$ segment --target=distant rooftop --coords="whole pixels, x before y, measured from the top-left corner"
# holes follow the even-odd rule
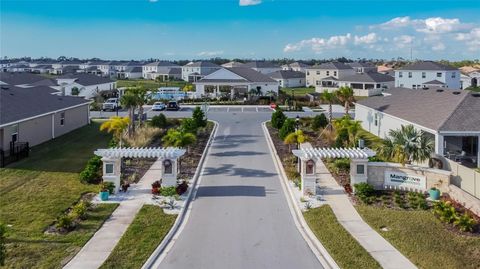
[[[339,62],[327,62],[329,63],[325,63],[318,65],[312,66],[311,69],[334,69],[341,70],[352,69],[352,67],[346,64]]]
[[[420,70],[435,71],[454,70],[458,70],[458,69],[452,66],[432,61],[417,61],[417,62],[404,66],[398,69],[399,70]]]

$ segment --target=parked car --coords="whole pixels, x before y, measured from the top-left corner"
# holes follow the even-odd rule
[[[169,110],[178,111],[180,108],[177,102],[175,101],[171,101],[169,102],[168,103],[166,109],[167,110]]]
[[[164,103],[160,102],[155,102],[152,107],[152,111],[160,111],[165,110],[166,107]]]
[[[113,110],[111,111],[118,109],[116,108],[120,109],[121,107],[118,98],[108,98],[102,105],[102,110],[104,111],[109,110]]]

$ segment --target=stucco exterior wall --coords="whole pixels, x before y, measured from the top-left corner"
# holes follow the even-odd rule
[[[88,115],[89,105],[83,106],[71,109],[65,111],[65,121],[63,127],[61,124],[61,113],[56,113],[54,122],[55,130],[54,136],[57,137],[67,133],[82,126],[86,125],[89,121]]]
[[[23,142],[29,142],[29,146],[34,146],[46,141],[52,139],[52,115],[47,115],[42,117],[36,118],[28,121],[22,122],[18,124],[18,141]]]
[[[460,80],[460,71],[445,71],[437,70],[439,71],[417,70],[396,70],[395,73],[395,86],[397,87],[414,88],[413,85],[422,85],[423,83],[435,80],[445,83],[447,88],[460,89],[461,85]],[[437,73],[442,73],[441,77],[437,77]],[[422,78],[422,73],[425,72],[425,78]],[[409,77],[409,72],[413,73],[412,74],[412,78]],[[452,78],[452,73],[454,73],[455,78]],[[403,75],[400,78],[400,72]]]

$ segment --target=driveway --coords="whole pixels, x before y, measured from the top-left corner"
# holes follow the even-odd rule
[[[209,113],[209,118],[219,122],[218,131],[206,160],[198,191],[192,205],[192,210],[185,226],[173,246],[157,268],[203,268],[207,269],[274,268],[323,268],[308,246],[294,224],[285,196],[261,127],[261,122],[270,118],[270,113],[248,113],[223,111],[219,113]]]

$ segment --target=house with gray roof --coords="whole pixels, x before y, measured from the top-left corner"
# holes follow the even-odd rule
[[[278,71],[282,69],[280,65],[277,64],[270,61],[251,61],[253,62],[248,62],[242,65],[241,67],[248,68],[252,69],[263,74],[267,74],[272,73]]]
[[[434,61],[417,61],[417,62],[407,65],[395,70],[395,87],[403,87],[413,89],[427,88],[431,86],[438,86],[446,88],[457,89],[461,89],[461,83],[460,81],[461,77],[460,70],[454,67]]]
[[[185,65],[181,67],[182,80],[190,82],[195,82],[212,73],[222,68],[222,67],[216,64],[210,62],[204,61],[198,61],[196,62],[190,62]]]
[[[196,97],[198,98],[206,96],[211,97],[229,96],[231,99],[236,98],[244,98],[250,93],[254,92],[257,95],[278,94],[279,83],[275,80],[261,73],[249,68],[241,67],[234,67],[232,68],[222,68],[210,74],[195,82],[194,83],[196,90]]]
[[[89,123],[89,101],[79,97],[53,95],[51,88],[43,86],[24,88],[7,85],[2,85],[0,88],[0,147],[8,156],[11,145],[22,142],[28,142],[30,146],[34,146],[67,133]]]
[[[282,65],[282,70],[288,70],[301,72],[306,73],[306,69],[312,66],[309,65],[301,62],[293,62],[293,63]]]
[[[480,93],[467,91],[438,88],[427,88],[416,90],[405,88],[394,88],[387,91],[382,95],[367,98],[356,103],[355,112],[355,120],[361,121],[362,127],[371,133],[382,138],[386,138],[390,130],[400,129],[402,125],[412,125],[416,128],[423,131],[435,141],[435,153],[439,156],[451,159],[465,165],[479,167],[480,153],[479,149],[480,141]]]
[[[91,74],[81,73],[70,73],[56,78],[58,86],[54,87],[56,89],[63,95],[74,95],[83,97],[87,99],[90,99],[94,97],[99,93],[103,91],[111,91],[116,89],[116,82],[108,77],[103,77]]]
[[[368,62],[351,62],[347,63],[347,65],[354,69],[357,73],[364,73],[371,72],[375,72],[377,71],[377,67],[373,64]]]
[[[0,85],[8,85],[15,86],[23,88],[27,88],[37,86],[46,86],[50,87],[59,85],[54,79],[48,78],[40,75],[29,73],[24,73],[20,72],[18,73],[14,73],[2,72],[0,75]]]
[[[339,86],[336,80],[340,79],[346,76],[354,75],[356,72],[353,68],[346,64],[339,62],[329,62],[318,65],[312,66],[306,69],[306,86],[308,87],[313,86],[311,87],[317,86],[321,88],[329,88],[332,90],[337,89]]]
[[[341,79],[329,78],[325,78],[324,81],[331,79],[339,88],[344,86],[352,88],[355,96],[372,96],[381,94],[383,90],[389,89],[394,87],[394,78],[391,76],[383,74],[376,72],[370,72],[366,73],[356,73],[352,75],[342,77]],[[325,89],[334,91],[338,88],[330,88],[326,87],[316,86],[316,92],[323,92]]]
[[[280,70],[266,75],[273,79],[279,82],[279,86],[282,87],[288,87],[292,88],[297,87],[305,87],[305,73],[299,71],[287,70]]]
[[[181,79],[181,66],[170,62],[164,61],[157,61],[149,63],[143,65],[142,70],[143,78],[148,79],[157,79],[158,76],[162,81],[176,80]]]

